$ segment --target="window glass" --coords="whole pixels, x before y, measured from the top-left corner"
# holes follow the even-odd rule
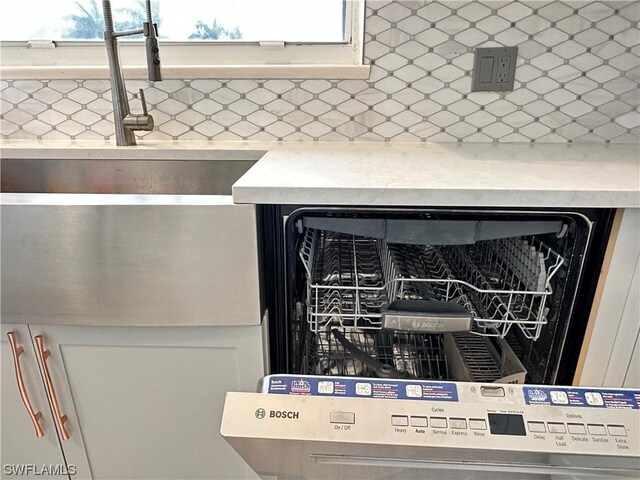
[[[159,38],[166,41],[230,41],[341,42],[345,40],[345,0],[152,0],[154,21],[159,24]],[[0,13],[0,41],[41,40],[102,40],[104,26],[101,0],[1,0]],[[116,30],[140,28],[145,16],[144,0],[111,0]]]

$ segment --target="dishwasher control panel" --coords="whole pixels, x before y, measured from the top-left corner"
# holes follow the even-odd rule
[[[481,449],[492,448],[513,448],[529,451],[576,454],[592,453],[640,457],[640,390],[520,385],[516,384],[490,384],[340,377],[274,375],[264,378],[260,386],[261,398],[276,406],[272,410],[265,408],[265,418],[285,418],[288,412],[294,411],[298,424],[282,422],[277,424],[288,431],[307,421],[300,431],[309,428],[317,438],[327,437],[327,441],[357,441],[430,446],[451,446]]]

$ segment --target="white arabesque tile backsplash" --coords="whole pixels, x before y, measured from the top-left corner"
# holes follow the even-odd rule
[[[640,138],[639,88],[640,76],[640,1],[480,1],[366,0],[365,59],[372,66],[369,80],[169,80],[152,84],[142,81],[127,81],[133,99],[138,89],[143,87],[157,128],[143,136],[148,138],[174,140],[267,140],[491,142],[585,142],[638,143]],[[110,84],[105,80],[0,80],[1,138],[22,139],[113,139]],[[519,46],[514,92],[500,93],[471,92],[471,71],[475,46]]]

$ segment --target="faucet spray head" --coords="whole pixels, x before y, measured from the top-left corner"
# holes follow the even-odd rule
[[[162,81],[159,51],[159,46],[157,38],[157,24],[153,23],[151,4],[151,0],[145,0],[147,21],[143,25],[148,72],[148,77],[149,81]]]

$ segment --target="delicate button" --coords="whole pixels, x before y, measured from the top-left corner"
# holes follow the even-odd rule
[[[392,415],[391,418],[391,424],[394,426],[407,426],[409,425],[409,421],[408,416],[398,415]]]
[[[487,428],[486,421],[483,419],[469,419],[469,428],[473,430],[486,430]]]
[[[330,412],[330,422],[338,424],[355,424],[355,413],[351,412]]]
[[[416,427],[426,427],[428,426],[427,417],[425,416],[412,416],[411,419],[411,426]]]
[[[528,430],[533,433],[545,433],[546,431],[545,425],[544,422],[534,421],[530,421],[526,424],[528,425]]]
[[[504,388],[500,387],[486,386],[481,386],[481,392],[482,396],[487,397],[505,397],[505,393]]]
[[[627,436],[627,432],[625,427],[622,425],[607,425],[608,431],[610,435],[615,436]]]
[[[431,417],[431,427],[434,428],[447,428],[447,422],[446,418],[442,417]]]
[[[588,424],[587,426],[588,430],[591,435],[606,435],[606,431],[604,425],[598,424]]]
[[[549,422],[547,423],[548,431],[551,433],[560,433],[562,434],[566,433],[566,428],[564,424],[563,423]]]
[[[450,428],[455,429],[465,429],[467,428],[467,424],[466,419],[460,418],[450,418],[449,421]]]
[[[575,423],[568,423],[567,425],[569,433],[572,434],[586,434],[586,429],[584,425],[585,424]]]

